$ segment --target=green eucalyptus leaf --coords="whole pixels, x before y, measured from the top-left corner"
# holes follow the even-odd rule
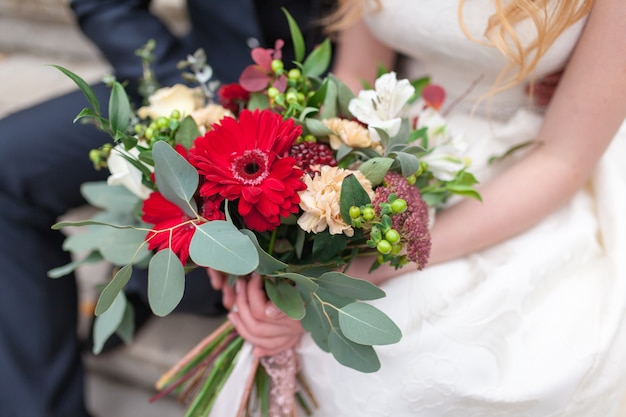
[[[288,316],[293,319],[300,320],[305,316],[305,306],[303,301],[297,288],[288,281],[283,279],[269,280],[271,279],[264,279],[265,290],[270,300],[282,311]]]
[[[373,347],[355,343],[348,339],[335,329],[329,334],[329,347],[332,354],[339,363],[343,365],[361,372],[368,373],[377,372],[380,368],[380,362]]]
[[[376,157],[366,161],[359,167],[359,171],[361,171],[370,182],[375,186],[381,184],[383,181],[385,176],[391,167],[394,161],[392,158],[382,157]]]
[[[116,334],[128,345],[132,343],[134,337],[135,329],[135,319],[134,321],[135,314],[134,309],[131,303],[126,303],[126,306],[122,320],[117,329]]]
[[[352,206],[360,207],[367,204],[371,203],[371,199],[358,180],[355,175],[347,175],[342,182],[340,196],[340,211],[343,219],[348,225],[351,224],[351,219],[349,211]]]
[[[85,257],[75,261],[69,263],[60,267],[54,268],[47,272],[48,277],[54,279],[62,277],[68,275],[79,267],[83,265],[97,263],[103,261],[104,259],[100,253],[94,250]]]
[[[171,313],[180,302],[183,296],[185,287],[185,274],[184,267],[179,259],[171,249],[166,248],[157,252],[150,260],[148,272],[148,298],[150,306],[155,315],[163,317]]]
[[[247,109],[249,110],[264,109],[268,109],[270,106],[269,98],[266,95],[258,93],[251,93],[250,98],[247,104]]]
[[[385,296],[385,292],[381,289],[368,281],[360,279],[352,278],[340,272],[333,271],[325,273],[315,280],[319,286],[341,296],[362,300],[372,300],[382,298]]]
[[[288,12],[286,8],[282,7],[282,10],[286,17],[288,21],[292,43],[293,43],[295,60],[298,62],[302,62],[305,54],[305,44],[303,36],[299,27],[297,23],[290,13]]]
[[[81,193],[88,203],[96,207],[115,212],[120,212],[125,213],[132,212],[141,199],[122,185],[110,185],[105,181],[98,181],[96,182],[86,182],[82,184],[80,189]]]
[[[310,78],[319,77],[327,70],[331,60],[332,47],[329,39],[325,39],[322,43],[313,50],[305,60],[303,64],[303,73],[305,77]]]
[[[109,117],[110,125],[113,135],[117,132],[124,132],[127,128],[130,122],[131,114],[131,108],[129,99],[122,85],[118,82],[114,82],[113,85],[109,101]]]
[[[54,230],[59,230],[65,227],[76,226],[82,226],[93,225],[106,226],[118,229],[135,229],[137,226],[123,225],[119,225],[111,224],[106,222],[91,220],[82,220],[80,221],[62,221],[54,224],[51,228]]]
[[[306,302],[306,315],[301,319],[301,323],[305,331],[310,333],[313,340],[323,351],[330,352],[329,342],[329,338],[332,328],[331,322],[328,321],[329,316],[333,315],[337,316],[337,311],[333,309],[326,309],[329,311],[324,311],[324,307],[318,298],[309,295],[309,297]]]
[[[278,271],[284,270],[288,265],[280,261],[269,254],[259,245],[258,240],[255,234],[251,231],[247,229],[241,229],[240,232],[247,236],[252,242],[255,246],[257,250],[259,257],[259,264],[256,270],[259,274],[264,275],[269,275],[274,274]]]
[[[95,314],[97,316],[101,315],[110,308],[130,279],[132,274],[132,265],[126,265],[119,270],[103,290],[96,305]]]
[[[190,149],[192,146],[196,138],[202,135],[201,134],[194,119],[190,116],[186,116],[181,122],[179,127],[175,135],[175,143],[180,144],[186,149]]]
[[[145,243],[146,231],[131,229],[125,229],[109,228],[98,243],[98,247],[104,258],[116,265],[122,265],[140,262],[148,257],[151,253],[147,248]]]
[[[297,287],[307,291],[314,292],[320,287],[309,277],[301,274],[289,272],[287,273],[281,273],[269,275],[281,279],[287,279],[293,281]]]
[[[127,303],[126,297],[123,292],[119,292],[116,297],[112,300],[110,307],[102,314],[96,317],[94,321],[93,336],[94,343],[93,348],[93,353],[97,354],[101,352],[107,339],[114,333],[123,322]]]
[[[169,145],[163,141],[158,141],[153,146],[153,157],[155,161],[155,176],[158,189],[166,199],[175,204],[189,216],[195,218],[194,210],[196,209],[193,197],[197,189],[199,182],[199,176],[197,170],[190,164]]]
[[[103,237],[107,235],[109,229],[102,226],[92,226],[86,228],[79,233],[69,235],[64,241],[62,246],[63,250],[74,253],[79,253],[96,250],[98,247],[99,242]]]
[[[198,265],[215,269],[232,275],[245,275],[255,270],[259,264],[259,254],[253,242],[233,225],[225,221],[216,220],[200,225],[193,236],[190,246],[190,257]]]
[[[384,345],[396,343],[401,339],[402,335],[401,331],[391,319],[380,310],[368,304],[359,302],[355,302],[344,307],[339,310],[339,322],[341,330],[346,337],[356,343],[367,345]]]
[[[63,67],[56,65],[51,65],[63,73],[71,79],[78,87],[82,92],[94,110],[96,114],[100,114],[100,104],[98,99],[95,93],[88,83],[83,79],[79,76],[67,69]]]

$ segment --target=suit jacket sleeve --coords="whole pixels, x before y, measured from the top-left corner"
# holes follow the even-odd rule
[[[73,0],[69,3],[75,15],[79,26],[84,33],[99,49],[112,66],[118,80],[130,82],[134,87],[142,75],[141,61],[134,52],[152,38],[156,41],[155,61],[152,65],[158,80],[165,84],[180,80],[180,71],[176,69],[176,63],[192,51],[185,50],[180,40],[176,38],[158,18],[149,11],[150,0]]]

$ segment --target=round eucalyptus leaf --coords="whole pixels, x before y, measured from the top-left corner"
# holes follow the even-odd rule
[[[184,267],[174,252],[171,249],[167,248],[157,252],[150,260],[148,272],[148,298],[150,306],[155,315],[160,316],[165,316],[172,312],[179,303],[183,296],[185,287],[185,276]]]
[[[353,342],[365,345],[384,345],[396,343],[401,339],[402,335],[401,331],[389,317],[375,307],[365,303],[355,302],[342,307],[339,311],[339,321],[340,327],[344,335]]]

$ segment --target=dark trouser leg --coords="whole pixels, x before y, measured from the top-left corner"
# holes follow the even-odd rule
[[[88,158],[88,151],[110,140],[91,125],[72,124],[72,120],[87,103],[81,93],[77,92],[12,115],[0,121],[0,417],[86,417],[83,397],[83,374],[76,331],[77,313],[76,287],[74,278],[70,276],[54,280],[47,277],[46,271],[69,262],[69,255],[61,250],[62,233],[49,229],[58,217],[71,208],[84,204],[78,188],[82,182],[103,179],[107,172],[95,172]],[[108,97],[108,90],[102,85],[95,87],[101,97]]]

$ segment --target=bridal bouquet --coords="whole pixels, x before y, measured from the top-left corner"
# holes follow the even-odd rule
[[[152,90],[146,106],[133,110],[122,84],[112,81],[108,118],[104,117],[91,89],[81,78],[65,69],[59,68],[76,82],[91,104],[76,119],[88,118],[110,134],[114,142],[90,153],[96,168],[107,167],[112,173],[105,183],[85,183],[82,192],[90,203],[102,209],[92,219],[53,226],[86,226],[86,232],[67,237],[65,249],[86,254],[81,260],[49,272],[53,278],[64,275],[81,264],[106,259],[116,266],[116,274],[102,291],[95,310],[94,349],[97,353],[114,332],[129,340],[132,332],[132,313],[122,291],[135,268],[148,268],[150,305],[156,316],[168,315],[183,296],[186,272],[193,268],[212,268],[238,278],[255,271],[262,275],[268,298],[289,317],[300,320],[319,347],[333,355],[339,363],[364,372],[375,372],[380,366],[373,346],[395,343],[402,337],[399,329],[384,313],[364,301],[384,297],[384,292],[369,282],[342,273],[356,257],[372,255],[372,270],[386,263],[397,269],[408,264],[420,270],[427,264],[430,247],[429,229],[436,210],[453,194],[480,198],[474,188],[475,178],[468,172],[462,137],[451,135],[439,110],[446,94],[427,79],[398,81],[394,72],[382,73],[373,86],[355,96],[338,78],[325,74],[331,58],[331,45],[327,39],[306,57],[302,33],[287,12],[295,49],[295,63],[282,62],[280,40],[273,49],[253,48],[251,65],[244,70],[237,84],[219,86],[199,51],[182,64],[198,88],[177,85]],[[165,394],[175,390],[190,401],[187,416],[207,416],[235,364],[244,342],[227,322],[164,376],[157,386]],[[305,381],[296,378],[297,362],[292,352],[286,358],[263,358],[250,377],[238,415],[246,415],[254,391],[262,414],[274,416],[290,415],[297,400],[305,410],[311,406],[313,396],[299,394],[307,391]],[[290,390],[296,401],[276,405],[276,385],[271,366],[292,366]]]

